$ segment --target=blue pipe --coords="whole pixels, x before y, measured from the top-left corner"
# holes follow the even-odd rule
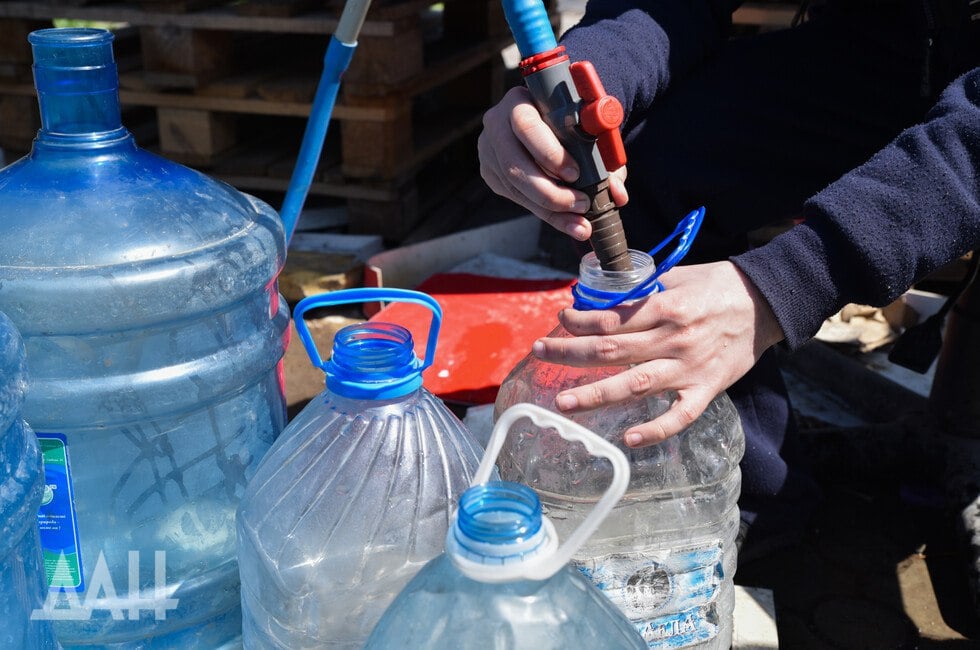
[[[505,17],[523,59],[557,48],[557,41],[546,8],[541,0],[502,0]]]
[[[357,45],[356,41],[352,43],[344,43],[334,35],[330,40],[324,59],[324,68],[317,89],[292,177],[280,212],[286,234],[287,246],[293,235],[320,158],[332,113],[339,90],[341,76],[348,67]]]

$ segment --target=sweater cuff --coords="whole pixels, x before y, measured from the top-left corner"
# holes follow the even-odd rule
[[[827,317],[839,310],[844,304],[839,287],[841,286],[831,262],[833,258],[824,238],[812,227],[803,223],[776,237],[764,246],[730,258],[733,263],[747,276],[768,302],[783,332],[786,344],[790,350],[798,349],[815,335]]]

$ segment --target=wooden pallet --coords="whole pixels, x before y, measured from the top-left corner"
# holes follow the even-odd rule
[[[128,23],[138,45],[137,64],[120,71],[120,99],[125,107],[146,107],[155,110],[157,133],[146,145],[167,157],[225,179],[245,190],[281,192],[287,187],[322,68],[324,52],[343,3],[333,0],[238,0],[139,0],[64,2],[49,0],[43,3],[9,1],[0,3],[0,37],[9,32],[8,42],[26,41],[26,33],[51,16]],[[426,167],[435,164],[456,143],[475,136],[483,114],[506,90],[501,51],[512,42],[498,0],[447,0],[438,11],[429,0],[374,0],[350,66],[345,73],[328,138],[329,146],[309,194],[347,200],[355,232],[378,232],[395,241],[416,221],[430,191],[420,192],[417,179]],[[0,43],[0,111],[23,118],[0,126],[0,147],[17,150],[28,144],[36,131],[33,89],[29,76],[29,47],[10,56],[10,75],[3,76],[4,56]],[[293,120],[290,136],[279,135],[282,120]],[[467,151],[475,160],[475,145]],[[278,146],[269,148],[270,136]]]

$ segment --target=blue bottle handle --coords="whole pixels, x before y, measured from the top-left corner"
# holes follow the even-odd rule
[[[347,304],[373,302],[403,302],[417,304],[429,308],[434,314],[430,325],[426,349],[426,356],[418,370],[423,371],[431,365],[435,357],[436,345],[443,315],[441,307],[437,301],[426,293],[412,290],[380,287],[372,288],[345,289],[306,297],[297,304],[293,312],[295,326],[312,363],[320,369],[325,369],[326,363],[322,359],[303,316],[309,309]]]
[[[631,300],[644,297],[656,291],[663,291],[664,287],[659,281],[659,277],[671,269],[688,253],[705,215],[705,209],[703,206],[691,212],[679,222],[674,231],[647,253],[652,257],[676,238],[678,242],[677,246],[647,279],[629,291],[622,293],[591,290],[584,290],[578,282],[573,287],[574,308],[580,310],[609,309]]]

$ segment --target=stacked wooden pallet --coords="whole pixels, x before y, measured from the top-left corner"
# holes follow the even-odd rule
[[[343,8],[342,0],[45,0],[41,2],[0,2],[0,147],[13,154],[27,149],[39,125],[30,74],[30,53],[26,34],[59,18],[124,24],[116,43],[123,107],[148,107],[155,111],[156,139],[147,145],[168,157],[203,170],[247,191],[282,192],[287,187],[322,68],[325,49]],[[320,167],[310,194],[346,200],[351,231],[379,234],[392,241],[400,240],[418,219],[420,206],[440,188],[452,191],[452,174],[460,165],[448,164],[433,189],[421,186],[421,174],[477,133],[482,113],[504,93],[505,73],[501,51],[512,42],[498,0],[375,0],[361,31],[357,50],[343,81]],[[475,151],[467,144],[467,155],[475,159]]]

